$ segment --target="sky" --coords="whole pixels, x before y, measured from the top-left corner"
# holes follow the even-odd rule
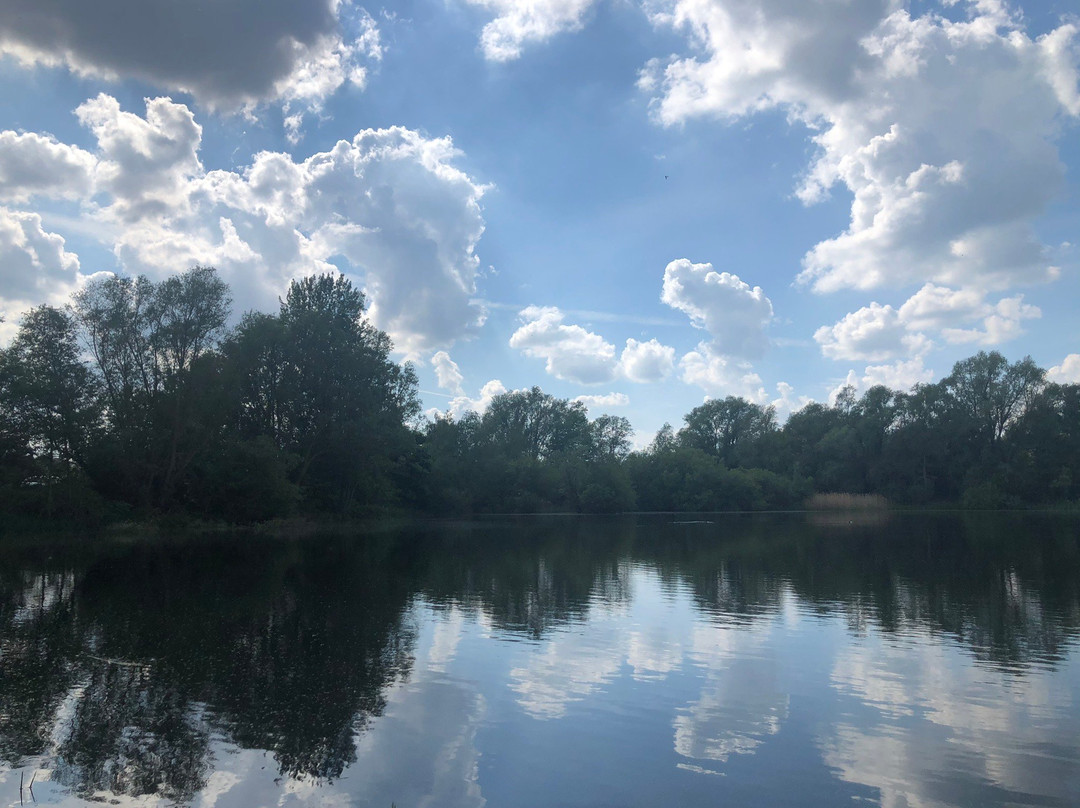
[[[523,0],[410,0],[384,5],[343,0],[99,0],[6,0],[0,7],[0,316],[0,344],[12,338],[21,313],[39,303],[61,304],[98,272],[165,278],[197,264],[215,266],[232,289],[235,320],[246,310],[274,311],[291,279],[341,270],[366,292],[371,320],[393,337],[396,360],[414,362],[428,413],[481,411],[497,393],[534,386],[632,421],[638,446],[707,399],[735,395],[776,408],[780,420],[810,400],[827,402],[843,384],[905,388],[944,377],[956,361],[984,349],[1033,358],[1058,382],[1080,382],[1080,10],[1067,0]]]

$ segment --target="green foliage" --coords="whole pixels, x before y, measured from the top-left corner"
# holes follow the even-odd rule
[[[43,306],[26,312],[14,341],[0,352],[0,512],[91,518],[117,506],[138,513],[190,513],[236,522],[260,521],[297,512],[347,516],[396,509],[434,513],[700,511],[799,507],[815,491],[881,496],[898,503],[960,503],[973,509],[1080,501],[1080,385],[1052,385],[1029,357],[1011,364],[998,352],[983,352],[957,363],[945,379],[902,393],[877,385],[858,396],[853,388],[842,389],[833,406],[809,404],[778,427],[774,410],[733,396],[708,401],[685,415],[682,430],[665,423],[645,452],[630,452],[633,429],[627,418],[605,414],[590,421],[584,405],[531,388],[497,395],[484,413],[422,421],[413,366],[393,361],[391,340],[365,318],[365,295],[342,275],[326,274],[294,281],[274,314],[250,312],[229,332],[230,291],[212,268],[198,266],[156,284],[144,277],[98,277],[77,294],[69,311]]]
[[[697,407],[685,416],[685,426],[678,434],[678,440],[681,446],[698,449],[717,458],[728,467],[748,467],[756,465],[755,446],[760,439],[777,428],[774,408],[760,406],[733,396],[723,399],[711,400]]]

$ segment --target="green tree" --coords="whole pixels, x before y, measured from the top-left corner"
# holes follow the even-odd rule
[[[626,457],[630,450],[630,441],[633,431],[630,421],[626,417],[603,414],[599,416],[591,422],[590,427],[595,455],[598,459],[615,460],[620,460]]]
[[[223,413],[220,407],[212,411],[206,405],[221,402],[216,387],[221,381],[215,351],[226,327],[231,302],[228,287],[211,268],[198,266],[156,284],[143,276],[132,278],[114,276],[93,280],[75,296],[73,308],[91,354],[104,397],[110,429],[106,441],[97,447],[96,478],[113,494],[147,506],[171,507],[193,460],[209,450],[218,433]]]
[[[51,514],[54,504],[54,489],[60,482],[68,486],[81,478],[88,443],[97,427],[100,413],[89,370],[80,359],[75,325],[68,313],[54,307],[41,306],[27,312],[22,319],[18,333],[7,350],[0,352],[0,414],[4,423],[0,437],[0,449],[5,455],[4,461],[22,470],[18,475],[25,483],[28,476],[37,476],[34,482],[43,486],[46,497],[44,508]]]
[[[591,430],[583,403],[559,399],[534,386],[528,390],[510,392],[495,396],[482,418],[479,440],[489,444],[505,455],[536,460],[547,459],[558,453],[583,454],[588,451],[591,441]]]
[[[684,417],[685,425],[679,434],[679,441],[684,446],[695,448],[720,459],[727,467],[754,465],[754,442],[777,429],[774,407],[763,407],[732,395],[724,399],[711,400],[695,408]]]
[[[419,414],[416,375],[410,364],[400,365],[390,359],[391,339],[364,317],[365,297],[345,276],[326,274],[293,281],[276,317],[247,314],[227,348],[238,394],[235,419],[248,440],[264,434],[283,452],[297,457],[293,481],[303,489],[309,508],[344,513],[395,500],[397,493],[396,479],[418,449],[408,426]]]

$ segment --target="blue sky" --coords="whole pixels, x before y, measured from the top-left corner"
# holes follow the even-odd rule
[[[536,385],[564,398],[585,397],[592,413],[629,416],[642,441],[710,396],[740,395],[776,407],[781,418],[808,400],[826,401],[839,384],[906,386],[939,378],[959,359],[986,348],[1037,359],[1059,381],[1080,381],[1080,284],[1075,246],[1080,234],[1080,17],[1063,2],[844,0],[421,0],[384,5],[328,0],[228,0],[199,4],[11,0],[0,11],[0,251],[0,338],[10,337],[21,311],[40,302],[60,303],[96,272],[144,273],[157,279],[199,263],[215,265],[233,287],[236,310],[271,309],[291,278],[338,267],[367,290],[373,319],[417,367],[427,407],[460,413],[498,392]]]

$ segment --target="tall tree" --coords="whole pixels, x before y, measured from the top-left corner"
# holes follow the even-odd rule
[[[80,359],[75,325],[68,313],[54,307],[41,306],[25,313],[15,338],[7,350],[0,352],[0,415],[5,423],[0,440],[5,450],[5,465],[21,466],[24,473],[38,473],[47,490],[47,510],[52,511],[53,486],[81,468],[85,461],[87,444],[97,425],[99,412],[90,372]]]
[[[98,463],[106,474],[121,470],[119,490],[139,491],[138,501],[145,505],[171,506],[179,481],[198,452],[207,450],[215,433],[204,405],[213,399],[211,388],[218,382],[213,362],[205,362],[224,333],[231,303],[228,288],[213,268],[197,266],[157,284],[142,276],[135,278],[113,276],[92,281],[74,297],[74,313],[81,326],[105,395],[111,440]]]
[[[298,457],[294,481],[308,491],[309,505],[343,512],[392,497],[394,468],[417,448],[406,426],[419,415],[416,377],[411,365],[400,365],[390,359],[392,345],[388,336],[373,326],[364,315],[365,297],[345,276],[325,274],[294,281],[281,303],[279,316],[247,315],[227,349],[237,372],[240,393],[238,419],[250,437],[269,435],[280,449]]]
[[[999,444],[1008,428],[1021,416],[1045,385],[1045,372],[1029,357],[1010,364],[1002,354],[995,352],[982,352],[955,364],[950,375],[943,380],[944,388],[952,398],[959,412],[967,418],[977,438],[984,448],[992,449]]]
[[[680,442],[685,446],[699,449],[718,458],[727,466],[749,465],[753,462],[752,449],[754,442],[777,428],[774,407],[762,407],[733,395],[722,399],[711,400],[695,408],[685,416],[685,425],[679,434]]]

